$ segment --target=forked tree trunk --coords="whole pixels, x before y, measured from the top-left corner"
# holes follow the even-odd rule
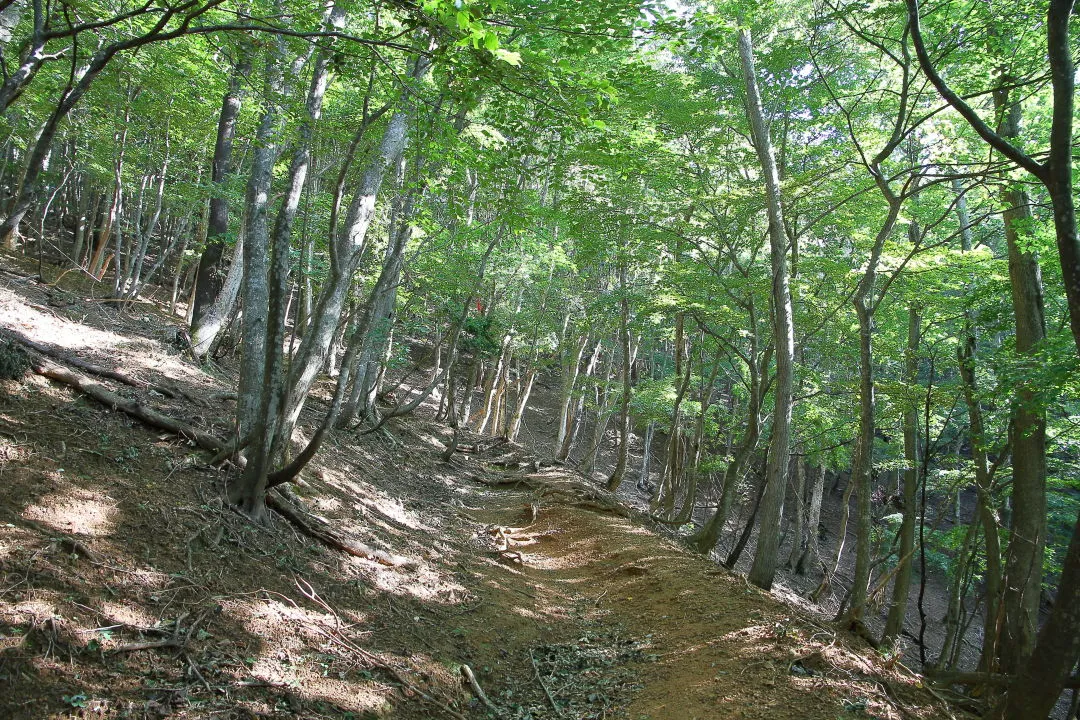
[[[337,234],[330,247],[331,266],[308,327],[293,363],[282,428],[289,432],[295,426],[310,390],[326,361],[356,269],[367,246],[367,233],[374,218],[377,197],[388,170],[396,164],[407,143],[412,101],[406,96],[406,105],[392,116],[376,153],[365,169],[359,187],[350,204],[343,228]],[[428,55],[418,55],[412,62],[410,77],[416,82],[426,75],[431,64]]]

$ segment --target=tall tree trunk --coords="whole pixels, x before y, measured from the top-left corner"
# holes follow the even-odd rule
[[[629,305],[627,275],[628,259],[623,258],[620,263],[619,273],[620,295],[620,337],[622,360],[622,388],[619,411],[619,440],[615,467],[607,483],[607,489],[612,492],[617,491],[624,477],[628,461],[631,425],[630,424],[631,376],[634,359],[631,350],[631,338],[629,324]]]
[[[283,375],[286,307],[292,231],[309,168],[315,124],[320,117],[329,77],[330,51],[324,48],[316,55],[303,115],[298,128],[285,192],[275,222],[269,259],[262,247],[255,251],[245,250],[246,281],[244,285],[245,351],[253,354],[250,359],[245,356],[243,369],[251,374],[251,380],[258,385],[257,405],[249,426],[248,461],[242,478],[231,499],[240,506],[240,511],[257,520],[263,515],[268,472],[275,457],[281,454],[289,435],[279,434],[280,408],[285,390]],[[261,171],[249,190],[250,214],[257,216],[254,222],[249,221],[249,230],[245,249],[260,246],[266,233],[266,197],[256,197],[264,189],[269,189],[272,158],[265,179],[261,176],[264,160],[273,156],[272,141],[278,124],[277,95],[283,89],[278,65],[285,43],[279,39],[278,56],[269,59],[267,90],[268,104],[263,123],[270,125],[256,150],[256,163]],[[326,21],[329,28],[340,29],[344,21],[344,10],[334,4]],[[259,344],[248,340],[248,330],[261,326],[265,333],[261,358],[255,351]],[[250,407],[252,398],[238,393],[246,408]],[[248,395],[254,395],[257,388],[248,386]],[[259,314],[259,319],[248,318],[252,314]],[[258,262],[247,261],[258,256]],[[240,436],[246,435],[242,426]]]
[[[806,463],[802,453],[803,447],[800,443],[797,447],[796,458],[795,481],[792,488],[792,492],[796,507],[790,522],[792,539],[791,548],[786,565],[790,569],[795,567],[802,553],[805,542],[804,534],[806,530]]]
[[[902,422],[903,427],[905,467],[903,471],[902,514],[898,552],[899,565],[894,582],[892,598],[882,640],[883,646],[900,636],[905,620],[913,570],[913,561],[917,515],[917,493],[919,482],[920,457],[919,453],[918,406],[913,395],[905,405]],[[917,354],[921,332],[921,318],[917,307],[912,304],[909,309],[908,337],[904,360],[903,381],[908,387],[914,387],[918,381],[918,358]]]
[[[364,418],[373,418],[375,395],[377,391],[379,370],[388,347],[394,319],[393,314],[396,301],[396,290],[404,262],[404,251],[411,236],[411,219],[414,197],[411,191],[402,204],[387,247],[381,272],[353,332],[361,338],[361,348],[354,373],[353,386],[348,402],[342,412],[339,424],[344,425],[351,422],[359,415]]]
[[[669,437],[665,460],[665,465],[662,471],[660,483],[650,508],[651,512],[656,513],[660,507],[669,512],[674,508],[675,495],[681,479],[682,468],[681,455],[685,441],[681,426],[683,402],[689,389],[692,377],[692,363],[687,357],[685,371],[677,389],[672,409]],[[681,351],[678,347],[683,343],[677,342],[676,356],[676,369],[682,364]],[[665,515],[666,519],[670,519],[670,515]]]
[[[787,246],[778,175],[772,145],[765,122],[756,76],[750,29],[741,28],[738,40],[740,58],[747,91],[746,108],[765,185],[768,215],[772,277],[771,299],[776,361],[773,421],[761,506],[758,540],[753,563],[748,576],[749,581],[766,590],[771,588],[778,561],[778,542],[784,495],[786,490],[790,448],[790,426],[792,407],[794,333],[787,256]]]
[[[586,475],[591,476],[596,466],[597,457],[601,454],[605,435],[611,416],[610,408],[612,391],[612,367],[614,363],[614,354],[607,354],[600,376],[603,382],[595,388],[595,420],[591,439],[588,443],[581,464],[581,469]]]
[[[563,447],[570,433],[574,415],[575,388],[586,348],[589,340],[588,334],[582,334],[576,344],[576,351],[571,353],[569,361],[563,364],[562,373],[563,380],[556,440],[554,448],[555,459],[560,461],[565,460],[566,456],[563,452]],[[565,323],[569,323],[570,315],[566,314]]]
[[[1080,514],[1078,516],[1063,564],[1063,569],[1054,606],[1037,639],[1035,649],[1016,678],[1010,685],[1008,693],[988,715],[989,720],[1040,720],[1048,717],[1061,693],[1067,678],[1080,657]]]
[[[571,394],[569,408],[570,412],[567,418],[567,431],[564,435],[560,430],[560,435],[563,435],[563,442],[556,452],[555,461],[562,462],[567,460],[574,445],[577,435],[583,424],[583,414],[585,398],[583,390],[575,395]],[[602,352],[603,345],[602,341],[598,340],[586,366],[583,374],[586,379],[594,374]]]
[[[1011,528],[1006,552],[1003,602],[1004,618],[1000,648],[1000,670],[1008,675],[1017,672],[1034,647],[1038,625],[1038,611],[1041,594],[1046,527],[1046,412],[1039,407],[1036,389],[1022,384],[1017,390],[1011,423],[1013,479]],[[1008,251],[1008,264],[1016,330],[1016,352],[1021,356],[1034,354],[1045,336],[1045,326],[1041,276],[1038,260],[1032,252],[1021,250],[1021,235],[1032,216],[1029,196],[1020,186],[1009,184],[1002,191],[1004,225]],[[995,105],[1002,118],[999,133],[1006,139],[1016,141],[1020,134],[1021,108],[1019,101],[1010,100],[1008,90],[1000,90],[994,93]]]
[[[797,563],[795,569],[798,574],[806,574],[810,566],[817,566],[821,564],[819,545],[819,527],[821,515],[821,508],[824,491],[825,468],[819,464],[813,468],[809,494],[809,505],[806,522],[807,542]]]
[[[257,435],[264,441],[268,419],[262,411],[262,403],[268,329],[267,310],[270,304],[269,202],[273,168],[277,152],[275,135],[280,121],[281,63],[280,48],[267,52],[263,89],[266,102],[254,140],[251,169],[246,194],[245,240],[243,250],[244,271],[241,292],[243,307],[241,319],[242,348],[237,406],[238,437],[246,439]],[[265,462],[261,460],[258,470],[262,479],[252,483],[247,472],[240,483],[230,489],[230,500],[240,506],[242,512],[257,520],[261,519],[265,512],[262,483],[265,483]]]
[[[391,117],[377,152],[365,168],[359,187],[350,204],[343,228],[333,240],[330,251],[331,267],[310,322],[293,363],[282,429],[289,431],[294,427],[312,386],[327,357],[335,331],[338,325],[352,279],[367,246],[367,233],[374,217],[378,194],[388,170],[393,167],[405,149],[413,103],[407,95],[402,101],[406,104]],[[426,75],[431,64],[427,54],[415,57],[410,68],[410,78],[416,82]]]
[[[228,178],[237,119],[242,103],[242,78],[250,72],[250,60],[244,57],[234,64],[220,113],[211,171],[211,194],[205,247],[201,255],[196,273],[193,300],[191,330],[192,348],[196,355],[202,357],[208,352],[221,329],[230,308],[220,300],[226,282],[223,268],[229,220],[228,200],[224,190]],[[236,272],[243,272],[241,264]]]

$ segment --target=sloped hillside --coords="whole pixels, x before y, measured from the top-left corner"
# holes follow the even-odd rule
[[[541,466],[527,448],[469,435],[451,464],[439,461],[449,431],[418,413],[375,434],[336,433],[297,486],[277,498],[277,505],[317,533],[330,533],[346,552],[313,539],[278,514],[266,528],[252,525],[222,505],[223,490],[237,469],[206,464],[210,455],[183,438],[117,411],[71,387],[30,371],[1,385],[0,406],[0,717],[9,718],[566,718],[940,718],[957,717],[903,668],[650,531],[616,500],[565,469]],[[64,367],[137,406],[181,420],[211,437],[228,437],[234,380],[227,367],[198,368],[175,345],[176,323],[149,301],[121,311],[69,277],[49,285],[6,256],[0,279],[0,327],[9,340],[30,341]],[[100,376],[103,367],[127,382]]]

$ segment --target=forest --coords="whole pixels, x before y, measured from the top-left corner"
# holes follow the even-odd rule
[[[401,543],[356,545],[370,514],[310,488],[347,479],[338,452],[377,453],[410,502],[422,502],[444,467],[481,481],[487,493],[532,482],[531,521],[489,521],[500,561],[529,565],[515,546],[554,496],[635,518],[688,554],[745,574],[746,590],[788,588],[835,634],[940,689],[945,714],[896,713],[845,703],[821,717],[1080,718],[1080,250],[1074,192],[1076,42],[1073,0],[674,2],[603,0],[0,0],[0,367],[5,379],[0,426],[2,520],[15,535],[0,535],[0,685],[11,717],[93,717],[86,691],[30,706],[30,630],[57,638],[59,620],[30,621],[29,534],[75,564],[105,568],[97,542],[32,515],[34,458],[52,463],[49,488],[76,505],[74,449],[95,441],[101,463],[159,479],[127,504],[164,523],[193,501],[175,573],[211,566],[223,536],[252,548],[284,531],[343,558],[395,567]],[[428,703],[416,717],[570,717],[577,706],[557,698],[555,661],[530,649],[521,662],[540,699],[532,714],[481,687],[500,681],[462,664],[470,705],[442,699],[338,631],[335,641],[402,694]],[[190,654],[216,615],[190,609],[153,648],[171,648],[195,690],[214,697],[206,663]],[[127,416],[146,436],[118,451],[105,440],[106,409]],[[170,349],[158,358],[131,339],[78,358],[99,333],[131,331]],[[117,717],[207,717],[191,699],[165,708]],[[147,651],[106,637],[93,640],[103,659]],[[674,700],[665,717],[743,717],[721,707],[695,715]],[[145,468],[160,436],[172,443],[166,470]],[[429,512],[471,513],[450,488]],[[342,708],[280,717],[384,717]],[[152,623],[115,618],[88,623],[143,631]],[[286,585],[330,613],[312,585]],[[556,492],[536,478],[555,472],[569,485]],[[94,403],[64,421],[77,396]],[[43,333],[62,319],[71,337]],[[515,485],[478,469],[498,467]],[[180,486],[206,500],[177,499]]]

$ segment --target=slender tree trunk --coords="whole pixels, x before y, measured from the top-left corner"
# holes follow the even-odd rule
[[[640,490],[649,491],[652,455],[652,444],[654,439],[656,422],[649,422],[646,428],[644,440],[641,470],[637,486]]]
[[[806,573],[811,566],[819,566],[821,563],[819,547],[819,527],[821,515],[821,508],[824,491],[825,468],[821,466],[813,467],[806,524],[807,541],[802,553],[796,565],[796,572],[801,575]]]
[[[799,445],[796,457],[795,481],[792,489],[795,500],[795,511],[791,520],[791,529],[792,541],[791,548],[786,565],[789,568],[794,568],[802,554],[805,541],[804,536],[807,504],[806,499],[806,463]]]
[[[903,473],[903,503],[899,545],[898,549],[899,565],[894,582],[892,598],[882,640],[883,646],[901,635],[906,616],[908,600],[913,572],[913,561],[917,515],[917,495],[920,464],[918,422],[918,406],[913,395],[911,401],[905,405],[902,422],[903,426],[905,466]],[[910,388],[918,383],[918,347],[920,342],[921,320],[918,308],[912,304],[909,308],[908,336],[904,359],[903,382]]]
[[[765,122],[757,83],[750,29],[744,28],[739,31],[739,53],[747,91],[746,108],[765,185],[768,212],[772,279],[772,310],[776,360],[773,421],[761,507],[760,530],[753,564],[748,577],[749,581],[766,590],[770,589],[775,575],[778,559],[778,541],[790,450],[790,426],[792,407],[794,333],[787,258],[787,239],[785,234],[779,182],[773,150]]]
[[[330,351],[332,340],[339,321],[353,276],[367,245],[367,233],[374,217],[377,197],[388,170],[396,164],[407,143],[411,101],[406,97],[406,105],[392,116],[378,150],[365,169],[359,187],[349,207],[343,229],[336,236],[331,246],[331,267],[308,328],[295,357],[290,378],[283,427],[290,429],[294,427],[312,386]],[[431,66],[427,55],[418,55],[413,61],[409,76],[415,81],[421,79]]]
[[[520,389],[517,395],[517,399],[513,413],[510,418],[507,435],[507,439],[512,442],[516,441],[519,435],[522,424],[523,418],[534,384],[537,372],[536,366],[530,366],[523,379],[519,384]]]
[[[608,354],[604,362],[603,369],[600,375],[603,379],[602,384],[596,388],[595,421],[591,440],[589,441],[581,463],[581,470],[590,477],[595,469],[597,457],[601,454],[605,435],[611,417],[610,406],[612,382],[612,368],[614,361],[614,354]]]
[[[750,395],[747,402],[745,430],[725,470],[721,495],[716,511],[702,529],[688,538],[689,545],[700,553],[709,553],[716,547],[725,527],[738,484],[742,480],[745,467],[755,451],[759,442],[762,420],[761,415],[772,352],[771,344],[758,358],[756,337],[752,336],[748,367]]]
[[[566,455],[562,453],[564,445],[570,433],[574,415],[574,392],[584,355],[589,339],[588,334],[583,334],[578,340],[575,352],[571,354],[569,363],[564,364],[563,371],[563,382],[560,405],[560,410],[554,454],[556,460],[565,460]],[[566,322],[569,322],[569,313],[566,317]]]
[[[197,356],[203,357],[213,344],[229,312],[231,303],[221,302],[221,295],[226,286],[225,273],[222,266],[226,248],[229,220],[228,200],[224,190],[229,175],[236,124],[242,101],[242,78],[250,72],[250,61],[245,56],[233,66],[228,88],[224,96],[220,113],[211,171],[211,194],[205,248],[201,255],[196,273],[192,309],[191,336],[193,350]],[[235,272],[243,272],[241,263]],[[236,253],[234,260],[240,257],[242,253]]]
[[[567,431],[563,437],[563,441],[555,456],[555,460],[559,462],[567,461],[579,431],[583,423],[582,419],[585,397],[583,392],[579,392],[575,398],[571,395],[570,411],[567,421]],[[586,366],[583,374],[586,379],[593,375],[602,353],[603,343],[598,340]]]
[[[127,275],[121,289],[126,300],[133,300],[138,296],[142,283],[142,271],[150,241],[156,231],[161,217],[166,177],[168,173],[170,141],[169,136],[169,124],[167,121],[165,131],[165,156],[157,178],[156,188],[154,192],[154,206],[146,223],[141,225],[136,221],[137,235],[137,247],[135,257],[130,271]],[[160,247],[163,254],[165,249],[163,241]]]
[[[622,388],[619,411],[619,440],[615,467],[607,483],[607,489],[612,492],[617,491],[624,477],[628,461],[631,425],[630,420],[631,376],[634,359],[631,350],[631,338],[629,324],[629,303],[627,281],[627,258],[620,262],[619,275],[621,296],[620,303],[620,336],[622,360]]]
[[[350,423],[359,415],[365,418],[373,418],[375,394],[378,388],[377,380],[385,352],[388,347],[394,319],[393,314],[396,301],[396,290],[404,262],[404,251],[411,236],[410,220],[414,198],[411,192],[403,203],[399,213],[399,220],[394,225],[392,236],[386,250],[383,267],[367,301],[362,315],[353,333],[361,338],[361,347],[354,376],[352,393],[340,419],[342,425]]]

